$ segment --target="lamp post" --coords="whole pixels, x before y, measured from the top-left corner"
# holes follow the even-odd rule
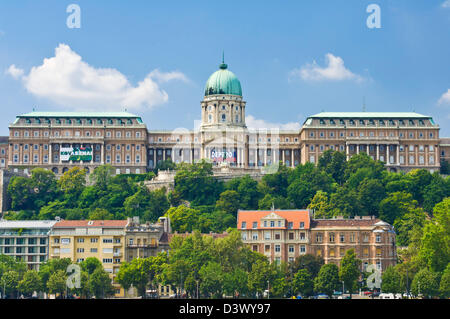
[[[268,299],[270,299],[270,285],[269,280],[267,280],[268,286]]]

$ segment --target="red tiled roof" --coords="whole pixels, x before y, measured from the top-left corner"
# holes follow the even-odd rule
[[[269,210],[267,211],[239,211],[238,214],[237,228],[242,230],[242,222],[246,222],[246,229],[252,229],[253,225],[253,221],[258,223],[258,228],[262,227],[261,223],[261,219],[272,213],[274,213],[279,216],[286,220],[286,227],[278,228],[280,227],[270,227],[270,229],[287,229],[288,223],[291,222],[293,223],[292,229],[300,229],[300,222],[304,223],[303,229],[310,229],[310,217],[309,210]]]
[[[355,226],[364,227],[371,226],[381,221],[380,219],[376,218],[372,219],[317,219],[313,220],[311,224],[311,228],[322,227],[340,227]]]
[[[124,227],[128,224],[128,220],[92,220],[94,221],[86,220],[61,220],[55,224],[53,228],[64,228],[87,227],[93,227],[116,228],[120,228]]]

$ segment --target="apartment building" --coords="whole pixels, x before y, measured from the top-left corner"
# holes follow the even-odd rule
[[[124,290],[114,280],[115,276],[119,270],[121,264],[124,260],[125,256],[125,242],[126,228],[128,224],[128,220],[97,220],[93,221],[85,220],[61,220],[54,225],[50,234],[50,258],[69,258],[74,262],[78,263],[83,261],[89,257],[95,257],[102,263],[103,267],[110,275],[116,290],[116,297],[124,297]]]
[[[311,222],[311,240],[309,250],[311,254],[322,257],[326,263],[334,263],[338,265],[347,250],[354,248],[357,258],[361,259],[362,263],[362,269],[366,269],[367,266],[371,264],[376,265],[377,269],[383,271],[388,267],[396,264],[397,260],[396,241],[396,235],[392,225],[371,216],[355,216],[354,218],[348,219],[342,217],[338,217],[331,219],[313,219]]]
[[[362,260],[361,271],[370,264],[374,264],[379,270],[384,271],[389,265],[395,265],[397,260],[396,239],[393,227],[387,223],[370,216],[348,218],[338,217],[331,219],[314,219],[309,210],[283,210],[261,211],[240,211],[238,213],[238,229],[241,233],[243,242],[249,246],[252,250],[264,254],[272,262],[293,262],[299,255],[310,254],[322,257],[326,263],[334,263],[338,265],[348,249],[355,249],[357,257]]]
[[[14,221],[0,220],[0,253],[9,256],[26,263],[29,270],[39,270],[40,264],[47,261],[49,257],[49,234],[56,221]]]
[[[307,253],[310,240],[310,234],[311,218],[309,210],[283,210],[261,211],[246,211],[238,210],[238,228],[241,232],[243,242],[250,246],[251,250],[261,253],[268,257],[271,262],[292,262],[299,256]]]
[[[168,251],[169,247],[169,238],[168,236],[171,231],[170,223],[170,219],[166,217],[160,217],[157,223],[153,224],[150,223],[140,224],[138,216],[132,218],[128,218],[128,223],[126,227],[126,231],[125,240],[126,244],[125,251],[125,260],[129,262],[135,258],[146,258],[151,256],[155,256],[160,252]]]

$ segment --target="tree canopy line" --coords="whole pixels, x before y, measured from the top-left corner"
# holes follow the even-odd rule
[[[142,183],[154,177],[154,172],[138,175],[114,175],[110,165],[98,166],[89,177],[91,182],[86,184],[86,172],[79,168],[70,169],[58,180],[51,171],[37,168],[33,170],[30,178],[14,177],[8,187],[12,210],[5,217],[9,219],[53,219],[57,216],[66,219],[121,219],[138,215],[141,220],[155,222],[159,216],[170,216],[173,230],[184,232],[198,231],[203,233],[229,231],[229,237],[214,240],[197,232],[186,238],[174,236],[169,253],[123,263],[116,279],[124,288],[134,285],[142,296],[146,287],[162,284],[187,291],[189,296],[200,295],[206,297],[218,297],[222,295],[258,297],[268,288],[271,297],[299,293],[305,296],[319,292],[327,294],[339,288],[343,280],[347,291],[356,288],[359,279],[368,277],[354,269],[359,263],[351,249],[339,266],[325,265],[312,255],[301,256],[292,264],[271,265],[264,256],[251,251],[243,245],[236,228],[237,210],[271,209],[272,205],[278,209],[311,208],[316,218],[347,217],[373,215],[393,225],[397,233],[397,244],[404,248],[399,250],[399,263],[383,273],[382,290],[388,292],[405,291],[426,296],[449,296],[450,270],[448,265],[450,260],[450,178],[422,169],[404,173],[387,172],[383,164],[362,153],[346,161],[345,154],[327,150],[320,159],[317,166],[309,163],[291,169],[281,165],[276,173],[265,175],[260,182],[246,176],[223,182],[213,177],[212,164],[205,162],[175,165],[169,162],[162,163],[161,168],[176,168],[174,191],[166,193],[166,189],[151,191]],[[2,266],[0,283],[22,281],[25,271],[7,275]]]
[[[347,161],[344,153],[328,150],[320,158],[317,166],[308,162],[291,169],[281,165],[275,173],[264,175],[261,181],[254,180],[250,176],[238,177],[226,182],[214,178],[212,164],[204,161],[193,164],[184,163],[176,165],[169,161],[162,162],[154,173],[113,176],[114,169],[109,165],[98,166],[89,177],[88,184],[85,170],[75,167],[66,172],[58,180],[52,171],[39,168],[32,170],[31,177],[13,177],[7,189],[11,202],[11,211],[4,215],[5,219],[53,219],[58,216],[64,219],[123,219],[138,215],[142,221],[155,222],[162,215],[170,216],[173,230],[183,232],[197,230],[203,233],[221,232],[230,227],[236,227],[237,210],[271,209],[272,205],[277,209],[301,209],[308,208],[314,211],[315,218],[348,217],[372,215],[392,224],[396,228],[399,246],[408,246],[410,239],[409,233],[414,225],[424,227],[426,220],[432,218],[434,207],[450,195],[450,177],[445,177],[436,172],[432,174],[423,168],[406,173],[388,172],[381,161],[375,161],[363,152]],[[174,190],[169,192],[164,188],[152,191],[143,185],[143,181],[152,179],[159,169],[176,169]]]
[[[2,299],[6,297],[12,299],[19,298],[42,297],[41,293],[53,294],[60,298],[66,298],[70,296],[76,295],[82,298],[105,298],[113,296],[115,292],[110,276],[104,269],[100,261],[94,257],[90,257],[78,264],[81,269],[78,288],[74,279],[73,282],[73,289],[68,288],[67,281],[72,274],[68,271],[68,266],[73,264],[69,258],[55,259],[51,259],[40,265],[39,271],[33,270],[28,270],[25,262],[15,260],[13,257],[0,254],[0,290],[2,294]]]

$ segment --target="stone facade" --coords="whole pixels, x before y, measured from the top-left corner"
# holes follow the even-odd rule
[[[374,264],[381,272],[391,265],[395,265],[397,260],[396,241],[395,233],[392,226],[378,219],[368,216],[346,219],[339,217],[332,219],[314,219],[309,210],[275,210],[271,211],[238,211],[238,229],[241,233],[243,241],[253,250],[261,253],[268,257],[271,262],[292,262],[298,257],[305,254],[311,254],[322,257],[325,263],[334,263],[338,265],[348,249],[355,249],[357,257],[362,260],[361,271],[370,264]]]
[[[392,171],[406,171],[423,168],[433,172],[439,170],[441,159],[450,160],[450,144],[448,139],[440,139],[439,127],[431,117],[410,112],[324,112],[308,117],[299,130],[288,131],[270,128],[264,129],[247,128],[245,118],[247,103],[243,98],[239,81],[233,73],[227,70],[227,65],[222,63],[217,71],[208,79],[204,97],[200,104],[201,121],[194,130],[180,129],[169,131],[148,129],[140,117],[126,112],[106,113],[35,112],[19,115],[9,128],[9,137],[0,138],[0,165],[27,173],[34,167],[49,168],[59,175],[77,165],[91,172],[97,165],[108,164],[114,166],[117,174],[142,173],[155,168],[157,164],[167,160],[190,163],[205,159],[212,162],[215,167],[228,167],[244,171],[257,170],[268,172],[276,170],[279,161],[289,168],[309,162],[317,163],[321,154],[329,149],[344,152],[348,158],[362,152],[386,164],[386,168]],[[62,150],[86,148],[92,149],[91,158],[83,160],[61,158]]]

